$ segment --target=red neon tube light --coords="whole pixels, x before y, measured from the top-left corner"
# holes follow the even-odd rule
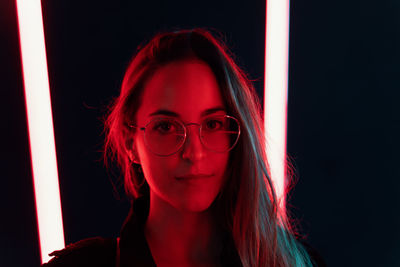
[[[50,97],[43,26],[41,7],[41,0],[16,0],[22,64],[25,92],[25,96],[27,116],[34,187],[39,237],[41,253],[41,263],[46,262],[51,258],[47,255],[54,250],[63,248],[65,246],[64,239],[57,167]]]
[[[285,202],[286,138],[287,102],[288,86],[288,52],[289,30],[289,0],[266,0],[266,23],[265,58],[264,111],[265,127],[267,146],[267,157],[269,161],[272,179],[274,183],[277,195],[280,201],[280,206],[284,212],[285,206]]]

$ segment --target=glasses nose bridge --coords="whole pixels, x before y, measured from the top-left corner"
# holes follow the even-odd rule
[[[201,123],[185,123],[187,124],[182,124],[184,125],[186,134],[184,142],[182,145],[183,147],[187,147],[183,149],[187,149],[188,144],[189,130],[189,126],[197,126],[199,127],[197,131],[194,129],[192,130],[196,131],[193,134],[197,135],[195,133],[196,132],[198,133],[198,137],[194,136],[191,136],[191,140],[189,142],[191,147],[193,144],[194,141],[195,143],[195,139],[198,138],[202,146],[204,145],[202,140],[201,139],[201,132],[200,134],[201,128]]]
[[[186,139],[188,139],[187,138],[189,131],[189,127],[187,126],[197,126],[200,128],[198,129],[199,137],[200,139],[200,134],[201,124],[197,123],[186,123],[188,124],[183,124],[185,128],[186,135]],[[185,141],[186,144],[186,140],[185,140]]]
[[[202,125],[198,123],[188,123],[183,125],[187,128],[189,127],[187,126],[196,125],[200,127]]]

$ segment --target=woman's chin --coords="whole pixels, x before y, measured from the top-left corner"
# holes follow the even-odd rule
[[[204,199],[191,198],[193,199],[187,199],[187,201],[179,203],[179,207],[175,207],[178,209],[183,212],[197,212],[195,213],[203,212],[209,209],[214,199],[209,199],[211,198],[206,199],[202,198]]]
[[[155,202],[165,206],[163,207],[169,210],[168,206],[180,212],[187,212],[196,213],[203,212],[209,209],[218,195],[218,191],[209,189],[208,192],[203,190],[189,191],[185,190],[178,192],[163,192],[160,194],[153,192],[153,198]]]

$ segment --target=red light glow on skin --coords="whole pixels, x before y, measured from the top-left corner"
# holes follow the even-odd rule
[[[186,140],[180,150],[170,156],[159,156],[153,153],[146,147],[143,131],[136,131],[133,135],[134,142],[132,146],[137,162],[141,164],[145,176],[150,188],[150,208],[145,229],[146,238],[157,264],[157,259],[175,263],[180,266],[189,259],[182,259],[183,255],[193,255],[193,253],[207,253],[207,255],[196,255],[201,259],[215,252],[213,248],[216,243],[215,220],[209,208],[219,193],[226,179],[225,173],[228,165],[229,152],[217,153],[205,148],[200,139],[198,126],[192,123],[200,124],[204,117],[204,111],[218,107],[225,107],[217,81],[210,67],[201,61],[193,59],[173,62],[158,69],[145,85],[141,104],[136,114],[136,122],[141,128],[153,117],[148,115],[158,110],[166,110],[175,112],[184,125],[188,124]],[[219,110],[212,115],[225,115],[225,111]],[[174,241],[172,247],[170,240]]]
[[[265,128],[267,144],[267,156],[270,165],[271,175],[280,204],[282,210],[284,215],[285,203],[285,181],[286,177],[285,173],[286,167],[286,131],[287,109],[288,81],[288,52],[289,30],[289,0],[267,0],[266,5],[266,38],[265,45],[265,87],[264,101],[265,113]]]
[[[162,201],[167,203],[178,210],[187,212],[204,211],[210,206],[219,192],[224,180],[224,173],[227,165],[229,153],[216,153],[205,148],[199,137],[198,125],[193,124],[187,126],[187,138],[182,148],[176,153],[166,157],[156,155],[149,150],[145,143],[143,132],[137,132],[134,145],[134,150],[137,155],[150,188],[151,199],[155,201]],[[202,116],[203,111],[216,107],[224,107],[224,103],[215,77],[208,65],[198,60],[188,60],[171,63],[159,69],[147,83],[143,91],[142,102],[137,112],[137,124],[142,127],[155,117],[161,115],[149,116],[157,110],[168,110],[178,114],[179,118],[184,124],[193,123],[200,124],[204,116]],[[217,111],[213,115],[224,115],[225,111]],[[195,175],[204,177],[190,178]],[[158,202],[150,202],[154,205]]]
[[[47,262],[50,258],[47,254],[65,246],[64,239],[59,189],[56,157],[49,87],[42,17],[41,6],[40,0],[16,0],[18,20],[25,94],[31,157],[35,196],[38,227],[42,263]]]

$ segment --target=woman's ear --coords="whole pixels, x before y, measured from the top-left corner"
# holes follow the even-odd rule
[[[138,164],[140,164],[140,162],[136,148],[136,146],[135,142],[133,138],[128,138],[125,143],[126,151],[131,162]]]
[[[140,164],[140,161],[136,151],[135,148],[131,148],[133,149],[127,150],[128,156],[131,162],[138,164]]]

